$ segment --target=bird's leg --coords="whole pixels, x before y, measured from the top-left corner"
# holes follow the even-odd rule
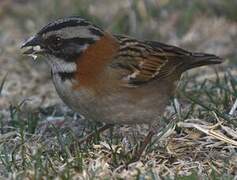
[[[97,131],[93,132],[92,132],[85,137],[81,139],[80,139],[78,143],[81,144],[83,144],[85,142],[91,141],[93,137],[96,137],[94,136],[98,133],[101,133],[106,130],[114,126],[113,124],[105,124],[104,126],[100,127]]]
[[[132,162],[138,161],[140,158],[142,154],[151,140],[155,133],[155,131],[153,129],[152,127],[142,143],[141,146],[136,152],[132,160]]]
[[[150,124],[150,128],[148,133],[140,147],[136,152],[132,159],[130,163],[135,162],[139,160],[142,154],[145,150],[147,146],[151,141],[152,137],[157,133],[161,131],[161,133],[164,129],[166,131],[167,124],[166,122],[161,119],[163,118],[159,119],[159,121],[155,121]],[[158,140],[160,137],[159,135],[159,137]]]

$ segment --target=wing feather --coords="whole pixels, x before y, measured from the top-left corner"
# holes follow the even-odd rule
[[[118,66],[123,67],[130,70],[130,72],[125,79],[131,84],[140,84],[148,82],[154,79],[160,78],[164,78],[172,74],[178,68],[176,67],[182,66],[184,57],[190,56],[190,52],[184,50],[180,48],[153,41],[139,41],[135,39],[129,37],[123,36],[116,36],[120,44],[120,50],[116,58],[116,62]]]

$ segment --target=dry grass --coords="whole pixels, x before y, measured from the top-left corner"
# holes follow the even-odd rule
[[[236,6],[236,1],[230,2],[208,0],[208,1],[195,0],[191,2],[164,0],[159,1],[153,0],[145,1],[137,0],[107,1],[77,0],[63,1],[55,0],[51,1],[45,0],[35,2],[24,0],[2,0],[0,4],[0,130],[0,175],[3,179],[7,178],[18,179],[26,178],[33,179],[52,178],[67,179],[108,179],[112,178],[117,179],[183,179],[187,178],[198,179],[230,179],[237,178],[237,130],[236,111],[233,106],[237,96],[236,62],[237,34],[236,11],[231,8]],[[103,135],[99,135],[90,143],[79,145],[76,140],[89,132],[97,129],[100,125],[86,121],[66,108],[59,99],[51,82],[49,70],[41,59],[36,62],[22,56],[19,47],[21,42],[36,31],[52,18],[76,14],[89,18],[112,32],[129,34],[138,38],[155,39],[185,47],[191,50],[203,51],[219,55],[227,59],[223,65],[215,69],[211,68],[202,68],[185,75],[177,94],[178,100],[170,103],[164,116],[164,120],[171,123],[151,143],[140,161],[126,166],[127,163],[147,131],[147,126],[123,127],[117,126]]]

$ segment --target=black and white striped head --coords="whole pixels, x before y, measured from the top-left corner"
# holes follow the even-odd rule
[[[94,43],[101,38],[104,34],[103,30],[92,24],[84,19],[80,17],[70,17],[66,18],[62,18],[50,23],[41,29],[38,33],[27,40],[22,46],[26,51],[23,53],[32,56],[39,54],[46,55],[68,62],[73,62],[83,51],[87,49],[88,46]]]

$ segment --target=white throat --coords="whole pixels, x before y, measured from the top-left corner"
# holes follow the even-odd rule
[[[77,68],[77,66],[75,62],[66,62],[63,60],[55,57],[49,56],[48,55],[47,61],[51,68],[53,73],[55,74],[56,73],[71,73],[76,72]]]

